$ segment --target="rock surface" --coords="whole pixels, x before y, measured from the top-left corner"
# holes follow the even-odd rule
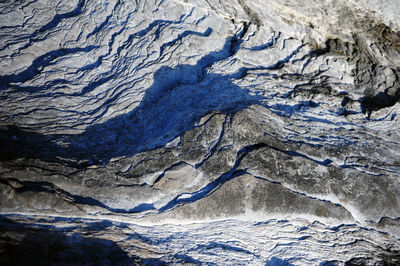
[[[1,1],[0,6],[0,249],[2,263],[17,262],[22,255],[32,258],[32,263],[142,263],[155,264],[170,263],[265,264],[269,265],[304,264],[328,265],[400,264],[400,117],[400,36],[399,3],[393,0],[305,1],[284,0],[174,1],[44,1]],[[42,245],[46,241],[63,247],[58,249]],[[75,260],[70,255],[79,250]],[[105,250],[100,257],[96,249]]]

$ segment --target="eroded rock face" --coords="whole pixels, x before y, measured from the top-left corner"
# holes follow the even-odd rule
[[[43,231],[68,251],[51,250],[42,254],[51,263],[60,262],[73,247],[71,237],[91,255],[95,246],[108,247],[114,263],[208,263],[333,263],[399,263],[400,211],[400,165],[399,106],[400,24],[393,6],[398,7],[395,1],[303,1],[209,1],[5,1],[0,4],[0,203],[2,215],[1,253],[11,249],[17,255],[26,245],[37,246],[33,236]],[[289,245],[287,251],[279,248],[263,249],[263,236],[260,222],[270,221],[278,236],[288,228],[297,243],[312,237],[307,245],[315,251],[307,256],[296,256],[298,244]],[[257,231],[250,249],[228,244],[229,234],[215,222],[232,226],[232,232]],[[174,246],[170,251],[166,245],[174,237],[161,240],[153,233],[134,234],[144,229],[137,224],[166,224],[173,224],[153,228],[175,234],[188,246]],[[318,245],[321,231],[332,236],[328,243],[334,245],[357,239],[345,251],[337,247],[328,261],[323,247]],[[108,224],[104,228],[90,227],[91,219]],[[78,230],[72,227],[62,231],[66,222],[84,226]],[[206,242],[213,233],[227,236]],[[177,224],[184,223],[186,228],[180,235]],[[210,248],[221,257],[216,258],[207,253]],[[5,262],[12,262],[17,256],[6,257]],[[310,230],[306,238],[299,231]],[[76,263],[88,263],[77,256]],[[211,232],[201,233],[205,227]]]

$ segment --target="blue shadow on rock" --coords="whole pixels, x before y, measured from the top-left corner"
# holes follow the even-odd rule
[[[147,89],[141,103],[132,112],[112,118],[103,123],[90,126],[81,134],[73,135],[56,135],[48,136],[38,133],[25,131],[17,127],[12,126],[0,131],[0,160],[9,160],[17,158],[36,158],[47,161],[61,162],[78,167],[86,167],[90,165],[106,163],[112,158],[122,156],[131,156],[139,152],[153,149],[163,146],[188,130],[193,129],[200,118],[212,111],[219,111],[225,113],[232,113],[251,105],[257,103],[261,100],[260,96],[251,95],[249,90],[241,88],[232,82],[236,74],[228,76],[206,73],[210,66],[217,62],[228,58],[237,52],[246,29],[244,26],[243,31],[227,39],[222,49],[208,54],[203,57],[194,65],[179,65],[174,68],[163,66],[154,73],[154,81],[151,87]],[[56,144],[60,142],[68,143],[62,147]],[[56,157],[61,157],[68,160],[61,161]],[[73,163],[68,163],[69,160],[76,161]]]
[[[267,261],[265,265],[266,266],[292,266],[294,265],[290,263],[286,260],[283,260],[276,257],[272,257],[274,258],[271,258],[271,260]]]
[[[0,255],[0,265],[56,265],[60,264],[65,265],[129,265],[143,262],[143,259],[137,256],[131,256],[113,241],[101,238],[87,237],[77,233],[68,232],[70,229],[59,229],[55,227],[51,227],[38,225],[30,225],[15,222],[5,217],[0,217],[0,240],[1,244]]]

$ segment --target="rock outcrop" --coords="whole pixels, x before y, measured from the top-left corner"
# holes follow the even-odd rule
[[[32,264],[41,260],[23,250],[30,246],[47,250],[39,254],[47,263],[68,262],[71,250],[81,250],[90,257],[77,256],[76,263],[103,261],[107,263],[239,263],[348,264],[400,263],[400,117],[400,39],[399,4],[395,1],[292,1],[259,0],[199,1],[113,1],[76,0],[72,1],[2,1],[0,5],[0,197],[1,222],[0,252],[10,254],[0,262],[14,262],[23,253],[32,258]],[[58,250],[40,246],[37,235],[64,248]],[[107,251],[99,257],[95,253],[97,247]],[[236,231],[235,243],[228,242]],[[304,250],[303,243],[313,252]]]

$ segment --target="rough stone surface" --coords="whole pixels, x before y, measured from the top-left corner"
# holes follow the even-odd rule
[[[85,263],[124,264],[200,263],[281,265],[292,264],[346,265],[379,264],[395,265],[400,263],[400,104],[400,4],[396,0],[300,1],[288,0],[168,1],[22,0],[0,1],[0,263],[22,263],[21,256],[30,257],[32,263]]]

